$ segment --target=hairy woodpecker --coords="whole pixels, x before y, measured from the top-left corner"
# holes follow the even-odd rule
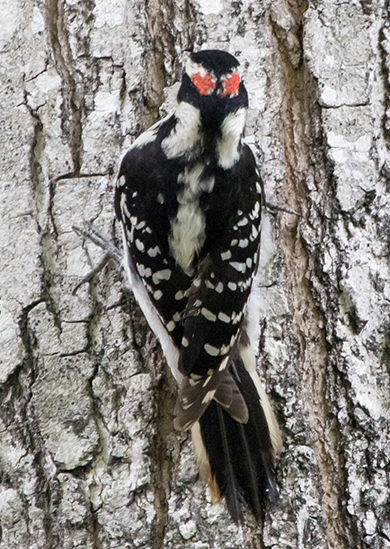
[[[179,385],[179,395],[175,413],[175,427],[185,430],[191,429],[200,472],[210,488],[213,502],[225,495],[230,514],[236,522],[242,518],[243,501],[248,504],[257,518],[262,516],[266,493],[275,498],[274,461],[281,445],[279,429],[270,405],[256,372],[255,350],[259,335],[258,286],[257,279],[263,187],[251,150],[242,142],[248,98],[235,57],[224,51],[206,50],[191,54],[179,89],[177,110],[138,137],[122,161],[116,191],[116,214],[122,228],[126,269],[133,292],[150,326],[158,337],[169,365]]]

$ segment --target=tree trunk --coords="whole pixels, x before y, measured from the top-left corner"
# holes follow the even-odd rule
[[[0,365],[0,549],[252,548],[305,549],[390,548],[390,434],[389,430],[390,312],[390,17],[388,0],[344,2],[333,0],[300,1],[150,0],[2,0],[0,31],[1,66]],[[223,503],[213,506],[198,474],[189,437],[172,429],[176,387],[156,342],[126,285],[123,274],[111,263],[73,293],[78,283],[103,259],[103,249],[71,230],[88,222],[118,243],[118,227],[114,219],[113,191],[120,160],[136,136],[174,106],[185,50],[219,48],[235,54],[246,69],[245,80],[250,102],[246,138],[256,155],[269,202],[294,208],[300,216],[269,209],[265,216],[261,256],[263,311],[258,367],[272,400],[283,432],[284,448],[278,464],[279,502],[268,506],[264,525],[256,525],[249,515],[241,528],[232,523]]]

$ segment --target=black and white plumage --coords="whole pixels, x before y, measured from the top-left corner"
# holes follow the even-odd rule
[[[208,483],[214,500],[225,495],[230,513],[235,520],[241,520],[243,500],[249,505],[256,517],[261,517],[266,492],[275,497],[274,459],[281,446],[278,426],[256,371],[255,350],[258,337],[259,316],[256,296],[258,284],[256,279],[259,255],[261,212],[263,196],[262,184],[251,149],[242,142],[248,98],[240,74],[238,61],[230,54],[214,49],[191,54],[178,95],[178,103],[175,113],[154,125],[136,140],[122,161],[116,192],[116,213],[122,227],[125,255],[125,265],[132,289],[151,327],[158,337],[169,365],[179,385],[179,395],[175,415],[175,426],[180,429],[191,429],[201,475]]]

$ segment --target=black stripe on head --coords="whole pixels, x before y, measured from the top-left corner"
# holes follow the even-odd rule
[[[196,88],[192,82],[188,74],[184,73],[182,80],[181,86],[178,93],[177,99],[179,103],[183,101],[189,103],[197,108],[200,108],[200,96]]]
[[[218,77],[231,71],[240,65],[235,57],[227,52],[218,50],[202,50],[204,51],[196,52],[191,54],[191,60],[196,63],[204,67],[208,71],[213,71],[216,77]]]
[[[241,82],[239,88],[239,92],[236,97],[228,98],[227,105],[227,113],[236,112],[240,107],[248,108],[248,94],[246,89],[242,81]]]

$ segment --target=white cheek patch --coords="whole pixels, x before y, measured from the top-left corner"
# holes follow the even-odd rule
[[[172,131],[161,143],[161,147],[168,159],[176,158],[192,150],[200,138],[200,129],[201,123],[199,110],[188,103],[184,102],[180,102],[176,110],[175,114],[177,121],[175,128]]]
[[[227,169],[231,168],[240,159],[240,153],[238,147],[245,128],[246,108],[242,107],[235,112],[227,115],[224,120],[221,127],[221,136],[217,143],[216,150],[218,158],[218,163],[222,168]]]

